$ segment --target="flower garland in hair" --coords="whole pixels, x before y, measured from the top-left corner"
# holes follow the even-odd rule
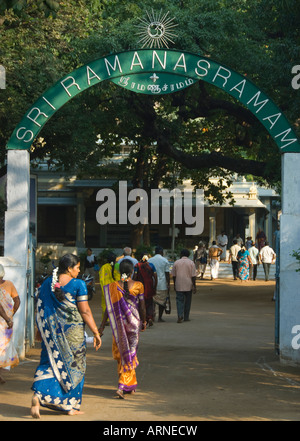
[[[149,256],[145,255],[142,257],[142,261],[148,261],[148,257]]]
[[[51,291],[53,291],[54,292],[56,288],[60,288],[61,286],[58,281],[58,277],[57,272],[58,274],[58,268],[55,268],[53,271],[52,276]]]
[[[124,272],[121,276],[121,281],[126,282],[124,281],[128,280],[129,276],[125,273]]]

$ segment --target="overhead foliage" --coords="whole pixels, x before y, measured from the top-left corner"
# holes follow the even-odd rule
[[[299,2],[295,0],[221,0],[209,2],[203,0],[131,1],[120,0],[84,1],[24,1],[6,1],[0,13],[1,62],[6,68],[7,88],[0,91],[0,119],[1,163],[5,162],[5,145],[15,127],[25,112],[42,93],[65,74],[90,61],[108,54],[138,48],[137,24],[147,11],[158,10],[169,11],[178,23],[174,48],[202,54],[228,66],[251,79],[281,108],[299,134],[299,92],[291,87],[291,68],[300,60]],[[221,90],[200,81],[196,85],[175,94],[155,97],[140,95],[121,89],[110,83],[102,83],[77,96],[56,113],[42,130],[32,149],[32,159],[47,157],[59,167],[77,172],[80,176],[108,177],[113,174],[120,177],[127,176],[130,169],[134,184],[149,188],[156,186],[161,182],[171,185],[189,176],[197,186],[206,185],[206,196],[213,195],[213,200],[222,201],[221,190],[234,173],[253,176],[273,185],[280,181],[280,153],[267,132],[248,110]],[[108,159],[119,152],[125,140],[133,147],[130,154],[117,169]],[[220,176],[219,185],[209,184],[208,177]],[[101,135],[102,143],[96,143],[97,135]]]

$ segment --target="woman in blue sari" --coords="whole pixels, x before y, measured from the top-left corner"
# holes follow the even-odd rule
[[[32,388],[34,392],[31,408],[31,414],[33,418],[40,418],[40,405],[46,407],[68,413],[70,415],[81,413],[80,409],[86,366],[86,345],[84,333],[85,323],[94,334],[94,346],[97,351],[101,345],[101,339],[88,303],[88,297],[85,283],[77,277],[80,270],[80,262],[78,256],[71,254],[67,254],[61,258],[58,268],[53,271],[53,275],[43,282],[37,302],[37,312],[36,317],[37,325],[42,341],[42,347],[40,363],[36,371]]]
[[[238,263],[238,274],[241,281],[249,281],[250,267],[251,262],[249,253],[244,246],[240,250],[237,255]]]

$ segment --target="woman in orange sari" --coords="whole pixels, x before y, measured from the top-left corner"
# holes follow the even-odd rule
[[[113,357],[118,363],[118,373],[119,377],[117,394],[120,398],[124,398],[126,393],[132,393],[136,392],[137,382],[135,369],[138,365],[137,351],[139,338],[139,332],[145,330],[146,326],[146,316],[144,296],[144,288],[142,283],[133,281],[131,277],[133,270],[133,263],[128,259],[124,259],[120,265],[121,280],[113,282],[108,285],[104,286],[104,292],[106,303],[106,310],[99,330],[102,335],[108,317],[113,335],[112,351]]]
[[[19,307],[20,303],[19,297],[15,287],[11,281],[7,280],[3,280],[4,274],[4,268],[0,263],[0,372],[2,368],[7,369],[18,365],[19,359],[12,340],[13,332],[13,317]],[[0,374],[0,385],[6,382]]]

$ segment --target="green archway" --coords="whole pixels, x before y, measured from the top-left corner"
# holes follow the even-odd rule
[[[106,80],[112,81],[120,86],[137,93],[154,94],[158,95],[176,92],[201,80],[220,88],[231,95],[252,112],[268,131],[282,153],[291,152],[300,152],[300,145],[297,137],[286,118],[280,110],[269,97],[264,94],[253,82],[229,68],[203,56],[176,50],[152,50],[146,49],[113,54],[93,61],[79,68],[62,78],[42,95],[26,113],[20,123],[14,131],[7,145],[7,149],[15,149],[28,150],[35,138],[54,113],[72,98],[86,89]]]
[[[21,262],[15,275],[18,290],[22,302],[26,303],[27,287],[26,283],[29,229],[29,194],[30,156],[28,151],[35,138],[53,114],[72,98],[86,89],[106,80],[112,81],[120,86],[137,93],[154,94],[163,94],[175,92],[202,80],[211,84],[228,93],[242,104],[261,122],[277,145],[282,154],[283,170],[282,177],[283,199],[280,233],[280,310],[279,327],[280,333],[279,344],[281,358],[300,364],[300,330],[299,319],[300,299],[298,292],[300,281],[300,273],[295,273],[291,253],[300,239],[300,208],[299,199],[300,179],[299,175],[300,163],[300,146],[298,138],[280,109],[250,80],[227,67],[200,55],[174,50],[151,50],[147,49],[119,53],[100,58],[77,69],[60,80],[44,93],[26,113],[14,131],[7,145],[7,210],[5,216],[5,235],[4,250],[5,256],[14,256]],[[19,352],[24,346],[25,308],[22,308],[19,324],[14,332]]]

